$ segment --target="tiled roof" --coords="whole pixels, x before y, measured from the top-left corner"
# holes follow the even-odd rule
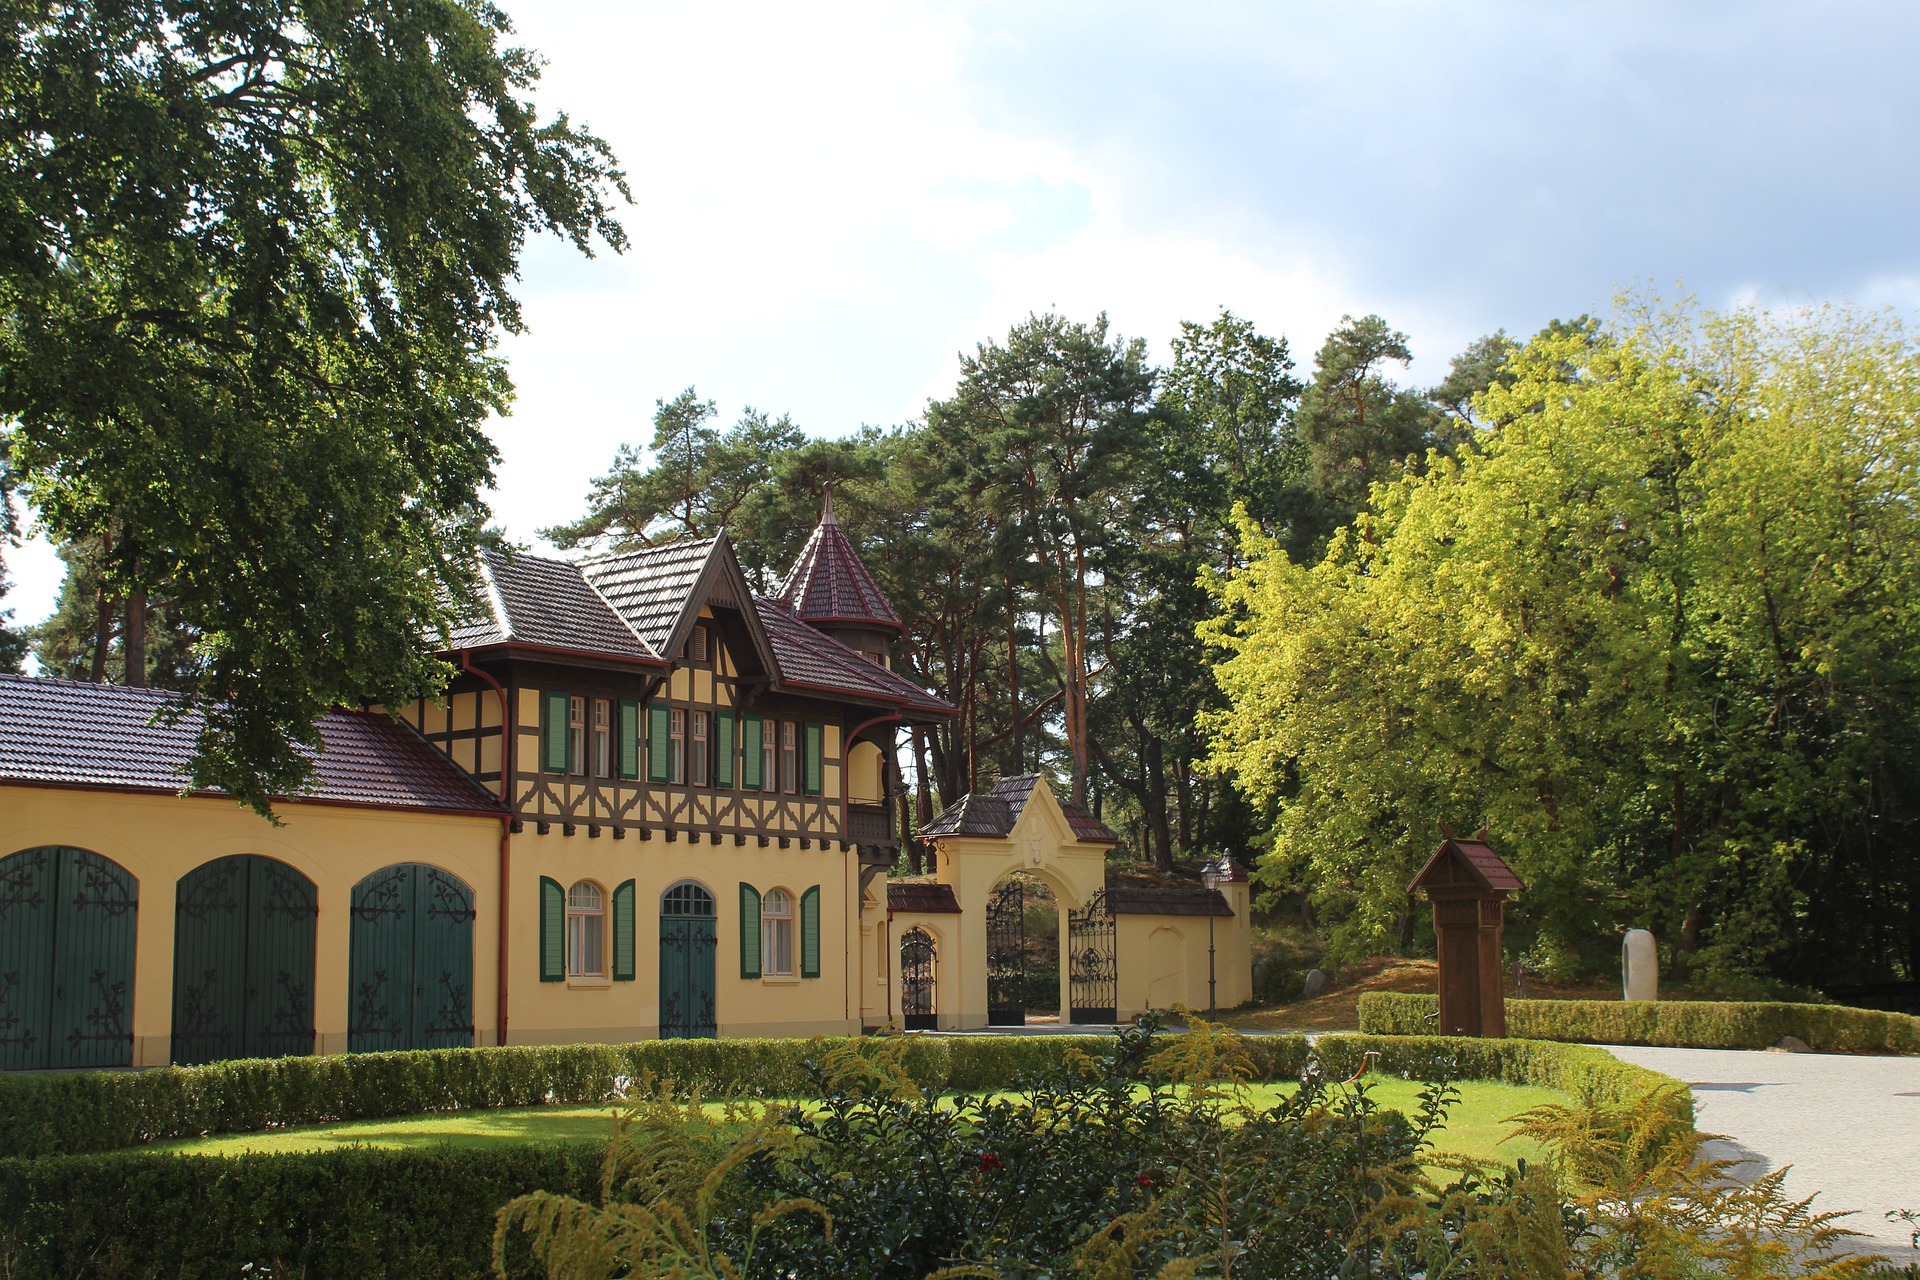
[[[1013,812],[1005,799],[987,794],[969,793],[953,804],[916,833],[922,838],[952,835],[1006,837],[1014,825]]]
[[[900,706],[904,709],[944,716],[953,713],[954,706],[917,685],[798,620],[776,601],[758,597],[754,602],[773,648],[783,684],[838,692]]]
[[[951,806],[918,833],[922,837],[949,835],[1009,836],[1037,784],[1038,774],[1008,776],[999,780],[984,794],[971,793]],[[1119,836],[1083,809],[1062,800],[1059,805],[1076,838],[1084,842],[1119,843]]]
[[[723,594],[744,592],[722,534],[578,562],[522,555],[510,559],[489,551],[481,562],[487,608],[483,615],[466,618],[453,630],[456,650],[513,642],[557,647],[657,663],[716,556],[726,558],[708,588]],[[758,620],[782,684],[899,707],[905,712],[944,716],[955,710],[949,703],[804,623],[775,601],[757,598],[736,603]]]
[[[1524,888],[1523,883],[1499,855],[1481,839],[1460,839],[1448,836],[1409,886],[1409,892],[1430,884],[1462,883],[1458,873],[1463,873],[1467,879],[1488,890],[1518,891]]]
[[[802,620],[812,624],[828,622],[869,624],[901,631],[900,621],[836,520],[829,488],[819,522],[774,598]]]
[[[456,651],[513,642],[600,654],[628,660],[656,661],[656,655],[570,561],[520,554],[510,556],[490,550],[482,552],[481,575],[484,588],[485,613],[461,619],[453,629],[452,641]]]
[[[962,912],[951,886],[939,883],[909,882],[888,884],[888,903],[890,911],[929,914],[958,914]]]
[[[199,714],[190,714],[171,725],[151,721],[177,695],[164,691],[0,674],[0,781],[171,791],[185,786],[184,770],[202,722]],[[385,715],[336,710],[319,721],[324,751],[305,754],[316,763],[307,790],[294,797],[384,807],[497,812],[498,801],[418,736]]]
[[[1115,914],[1174,915],[1231,917],[1233,913],[1222,893],[1200,889],[1109,885],[1107,892],[1108,909]]]
[[[676,622],[680,619],[719,539],[712,537],[701,539],[684,539],[659,546],[581,562],[581,570],[635,631],[656,651],[663,650]]]

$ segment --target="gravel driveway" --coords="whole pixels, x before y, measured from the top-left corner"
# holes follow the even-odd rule
[[[1714,1157],[1755,1162],[1734,1172],[1747,1177],[1791,1165],[1784,1186],[1796,1199],[1817,1193],[1816,1210],[1859,1210],[1841,1223],[1868,1238],[1857,1244],[1905,1260],[1920,1258],[1909,1246],[1910,1228],[1886,1220],[1889,1209],[1920,1209],[1920,1058],[1610,1046],[1603,1046],[1622,1060],[1686,1081],[1693,1089],[1699,1130],[1728,1136],[1728,1141],[1708,1146]]]

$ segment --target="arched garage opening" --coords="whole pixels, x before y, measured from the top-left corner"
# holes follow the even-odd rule
[[[183,876],[177,885],[172,1050],[172,1062],[184,1065],[231,1059],[304,1055],[314,1051],[314,980],[317,904],[314,883],[290,865],[261,855],[234,855],[206,863]]]
[[[129,1066],[132,1060],[131,1017],[137,908],[137,881],[117,863],[84,849],[48,845],[0,857],[0,1070]]]
[[[377,870],[354,886],[350,900],[349,1049],[354,1052],[469,1047],[473,1042],[472,992],[474,907],[472,889],[452,874],[429,864],[401,863]]]

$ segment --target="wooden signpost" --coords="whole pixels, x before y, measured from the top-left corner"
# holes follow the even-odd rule
[[[1432,903],[1439,958],[1439,1034],[1500,1037],[1506,1036],[1502,982],[1502,941],[1504,902],[1509,893],[1523,889],[1521,881],[1485,840],[1486,828],[1467,839],[1458,838],[1443,822],[1444,841],[1410,884],[1407,892],[1425,891]]]

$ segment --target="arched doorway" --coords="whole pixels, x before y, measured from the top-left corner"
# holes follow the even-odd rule
[[[915,927],[902,934],[900,952],[900,1010],[903,1028],[907,1030],[934,1030],[938,1027],[936,1013],[937,948],[933,937],[924,929]]]
[[[0,1070],[128,1066],[132,1061],[131,1015],[138,888],[135,879],[115,862],[86,850],[61,845],[23,850],[0,859]]]
[[[717,1034],[715,953],[717,944],[717,916],[714,896],[704,886],[692,881],[682,881],[669,887],[661,897],[659,930],[660,990],[659,1034],[661,1038],[714,1038]]]
[[[173,1009],[172,1062],[185,1065],[240,1058],[296,1056],[314,1051],[314,980],[317,904],[314,882],[288,864],[261,855],[233,855],[206,863],[183,876],[177,885]]]
[[[1060,1014],[1059,993],[1060,952],[1058,898],[1046,879],[1018,870],[1000,881],[989,896],[986,915],[989,1025],[1024,1026],[1031,1014],[1051,1018]]]
[[[474,905],[472,891],[462,880],[439,868],[422,863],[401,863],[378,870],[355,884],[350,898],[349,1049],[353,1052],[468,1047],[473,1043],[472,991]]]

